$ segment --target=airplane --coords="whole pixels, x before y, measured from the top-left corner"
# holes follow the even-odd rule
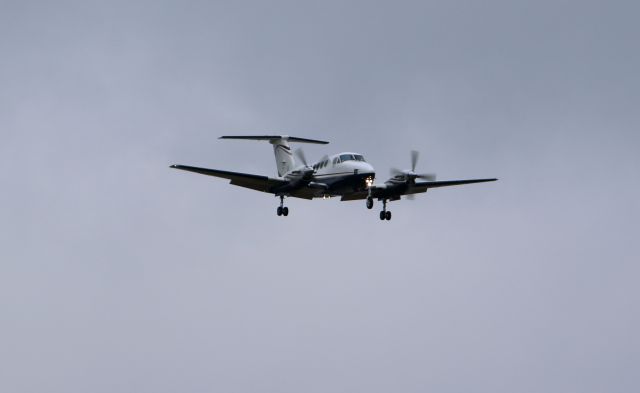
[[[391,212],[387,208],[387,202],[399,200],[404,196],[411,200],[415,194],[427,192],[430,188],[435,188],[467,184],[496,181],[496,178],[436,181],[435,174],[417,174],[415,169],[419,156],[417,151],[411,151],[411,170],[402,170],[392,169],[392,177],[383,184],[374,184],[376,174],[372,165],[367,162],[362,154],[351,152],[344,152],[332,155],[326,155],[313,165],[309,165],[301,148],[292,153],[289,143],[326,144],[330,142],[284,135],[247,135],[232,136],[228,135],[218,138],[228,140],[243,140],[268,141],[273,147],[277,167],[278,177],[274,177],[181,165],[173,165],[169,167],[230,180],[230,184],[272,194],[280,198],[280,204],[276,211],[278,216],[288,216],[289,208],[283,204],[285,197],[293,197],[305,199],[339,197],[343,201],[366,200],[366,208],[373,209],[375,199],[382,202],[382,209],[379,215],[380,220],[391,220]]]

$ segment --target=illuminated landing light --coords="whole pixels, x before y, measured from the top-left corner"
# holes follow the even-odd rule
[[[373,184],[373,179],[370,175],[369,177],[365,178],[365,183],[367,188],[371,187]]]

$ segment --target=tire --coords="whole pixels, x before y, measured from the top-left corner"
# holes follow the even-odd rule
[[[366,204],[367,209],[372,209],[374,203],[372,199],[368,198]]]
[[[386,220],[391,220],[391,212],[389,211],[387,211],[385,216]]]
[[[380,218],[380,220],[385,220],[386,216],[384,211],[381,211],[379,216]]]
[[[288,207],[284,207],[282,210],[282,213],[284,216],[288,216],[289,212],[289,211]]]
[[[283,214],[283,208],[279,206],[277,209],[277,215],[280,216]]]

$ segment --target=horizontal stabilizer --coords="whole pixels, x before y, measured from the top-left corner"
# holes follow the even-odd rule
[[[258,136],[222,136],[218,139],[228,139],[247,140],[268,141],[270,142],[282,140],[290,142],[308,143],[319,144],[328,144],[329,142],[325,141],[303,138],[294,137],[285,135],[260,135]]]

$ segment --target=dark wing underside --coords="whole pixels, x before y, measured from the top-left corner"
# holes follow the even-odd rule
[[[272,178],[265,176],[210,169],[181,165],[172,165],[171,168],[178,169],[210,176],[218,177],[230,180],[230,184],[255,190],[269,193],[278,188],[288,184],[288,182],[284,180]]]
[[[426,189],[452,186],[468,184],[497,181],[497,178],[491,178],[487,179],[477,179],[459,180],[439,181],[435,181],[417,182],[410,188],[412,192],[410,193],[415,193],[426,192]]]
[[[463,180],[435,181],[417,182],[413,185],[409,187],[403,185],[398,187],[390,186],[375,187],[374,185],[371,193],[373,198],[389,198],[398,197],[402,195],[406,195],[426,192],[429,188],[435,188],[486,182],[496,181],[496,178],[491,178],[487,179],[473,179]],[[369,196],[367,191],[363,191],[347,194],[342,196],[341,201],[348,201],[365,199]]]
[[[306,199],[313,199],[316,195],[316,191],[307,187],[293,188],[294,189],[287,188],[290,184],[288,181],[259,175],[241,173],[196,167],[181,165],[172,165],[171,168],[222,178],[230,180],[230,184],[263,192],[277,194],[282,191],[291,197]]]

